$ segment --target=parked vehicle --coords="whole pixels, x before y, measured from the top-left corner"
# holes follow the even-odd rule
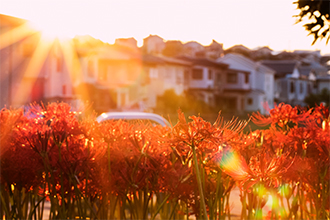
[[[153,124],[158,124],[163,126],[166,127],[166,126],[171,127],[171,125],[166,119],[159,115],[153,113],[139,112],[106,112],[108,113],[103,113],[99,116],[97,117],[97,121],[100,123],[105,121],[108,120],[118,120],[137,121],[145,121],[150,122]]]

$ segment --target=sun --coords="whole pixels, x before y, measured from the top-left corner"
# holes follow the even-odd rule
[[[77,35],[76,32],[75,25],[72,23],[74,20],[56,13],[58,15],[54,17],[54,13],[47,13],[45,10],[34,14],[33,16],[20,18],[9,28],[4,32],[0,32],[0,50],[4,48],[9,48],[13,50],[12,48],[19,48],[23,52],[16,57],[11,56],[11,68],[17,70],[22,78],[18,80],[18,84],[23,85],[16,88],[18,89],[11,94],[11,103],[25,103],[29,98],[30,92],[35,84],[36,80],[41,79],[46,74],[56,73],[60,71],[63,75],[68,73],[72,83],[75,76],[79,78],[80,70],[79,61],[73,41],[73,38]],[[53,64],[61,63],[62,68],[57,71],[57,65],[53,65]],[[42,68],[46,65],[50,65],[47,71]],[[28,55],[25,55],[25,51],[28,51]],[[24,65],[20,64],[24,62]]]
[[[29,22],[29,25],[34,29],[42,34],[42,39],[51,41],[55,39],[59,39],[64,40],[72,39],[75,35],[73,31],[73,28],[70,28],[66,22],[58,19],[55,20],[49,17],[45,17],[35,20]]]
[[[80,14],[77,12],[77,8],[72,6],[72,4],[65,4],[61,1],[58,2],[50,1],[46,3],[40,2],[39,9],[36,13],[30,14],[26,18],[29,22],[32,27],[33,28],[41,33],[43,37],[50,40],[55,38],[66,39],[74,38],[74,37],[82,32],[81,28],[85,27],[79,18],[80,18]]]

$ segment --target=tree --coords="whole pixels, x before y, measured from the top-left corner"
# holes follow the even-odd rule
[[[293,3],[297,5],[297,9],[300,9],[300,14],[294,17],[298,17],[297,23],[302,22],[304,18],[309,19],[307,23],[303,25],[310,35],[314,35],[314,40],[312,43],[312,45],[318,40],[326,39],[326,44],[328,44],[330,37],[330,0],[299,0]]]
[[[329,107],[330,101],[330,92],[325,87],[320,93],[316,94],[314,94],[312,93],[307,96],[304,101],[309,107],[315,107],[315,105],[321,105],[319,104],[324,103],[325,106]]]

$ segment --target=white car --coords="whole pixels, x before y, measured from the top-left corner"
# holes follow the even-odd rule
[[[153,113],[139,112],[108,112],[106,113],[102,113],[99,117],[98,115],[97,120],[99,123],[108,120],[124,120],[131,121],[129,120],[140,121],[150,121],[151,123],[155,123],[161,125],[165,127],[166,126],[171,127],[171,125],[166,119],[159,115]]]

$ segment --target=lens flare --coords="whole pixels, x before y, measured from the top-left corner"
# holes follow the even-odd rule
[[[258,209],[260,208],[256,209],[255,214],[255,219],[263,219],[263,216],[262,209]]]
[[[279,187],[279,192],[282,197],[289,197],[291,193],[291,190],[289,185],[288,184],[284,184]]]
[[[224,151],[223,157],[221,158],[220,165],[221,167],[224,171],[226,173],[232,177],[236,180],[243,180],[247,178],[248,176],[248,174],[247,169],[248,171],[247,165],[244,159],[240,157],[239,156],[236,152],[229,150],[228,151]]]
[[[267,189],[263,186],[265,185],[259,184],[255,186],[255,191],[257,195],[261,198],[267,194]]]

